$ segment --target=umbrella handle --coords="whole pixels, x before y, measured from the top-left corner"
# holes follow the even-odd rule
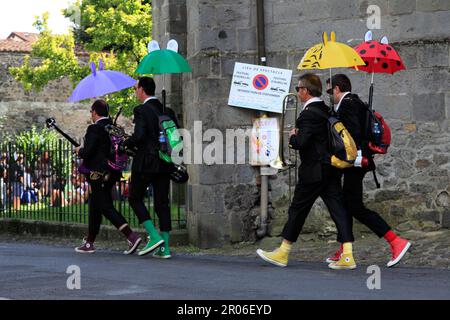
[[[374,89],[373,82],[370,86],[369,93],[369,110],[372,110],[373,97],[373,93]]]

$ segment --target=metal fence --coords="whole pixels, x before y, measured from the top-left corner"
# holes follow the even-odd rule
[[[22,147],[12,143],[0,144],[0,218],[9,218],[80,223],[88,223],[88,202],[89,186],[84,176],[76,172],[81,160],[75,157],[73,146],[63,139],[48,143],[32,143]],[[139,226],[138,220],[128,202],[128,193],[130,170],[125,170],[122,178],[113,189],[114,206],[126,219],[131,227]],[[182,229],[186,227],[185,203],[186,195],[186,185],[171,183],[170,202],[173,229]],[[152,190],[149,186],[145,201],[153,220],[158,224],[158,218],[154,211]],[[109,221],[103,218],[103,224],[110,225]]]

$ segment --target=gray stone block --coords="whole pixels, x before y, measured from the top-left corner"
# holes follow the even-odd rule
[[[389,0],[389,14],[393,15],[408,14],[412,13],[416,8],[416,1],[414,0]]]
[[[199,183],[204,185],[227,184],[231,184],[235,182],[234,176],[235,166],[233,165],[220,165],[222,166],[213,165],[209,166],[205,165],[198,165],[197,168],[198,169]]]
[[[446,115],[446,119],[450,119],[450,93],[446,93],[445,96]]]
[[[248,52],[246,51],[256,52],[257,48],[257,39],[256,28],[249,28],[245,29],[238,29],[238,51],[241,52]]]
[[[207,77],[210,75],[210,57],[209,57],[202,54],[200,55],[196,55],[195,57],[191,58],[189,62],[192,69],[192,77],[194,78]]]
[[[244,224],[242,220],[241,216],[239,212],[233,212],[230,214],[229,223],[230,241],[236,243],[236,242],[240,242],[244,240],[244,236],[245,232],[244,228]]]
[[[283,24],[304,22],[304,21],[309,18],[304,16],[305,6],[305,1],[283,1],[273,5],[273,14],[276,18],[274,23],[285,23]]]
[[[351,0],[334,0],[332,1],[327,1],[331,3],[330,4],[331,16],[335,19],[348,19],[352,18],[357,19],[360,15],[360,9],[359,4],[357,1]]]
[[[380,84],[383,86],[388,86],[387,92],[393,95],[406,95],[412,92],[415,93],[419,90],[424,91],[429,84],[420,82],[418,80],[419,75],[416,70],[403,70],[393,75],[385,74],[379,74],[375,75],[377,89]]]
[[[228,225],[223,215],[219,214],[206,214],[190,213],[188,216],[189,221],[187,226],[188,226],[189,239],[190,243],[194,245],[204,249],[208,248],[212,248],[222,246],[225,242],[226,231],[229,228],[223,227]]]
[[[417,78],[417,88],[416,93],[428,93],[443,92],[447,92],[450,87],[450,73],[448,69],[442,68],[441,69],[437,68],[428,68],[426,69],[422,69],[420,73],[417,73],[416,80]]]
[[[404,45],[398,44],[400,45],[395,45],[395,49],[402,60],[407,70],[417,68],[418,66],[418,57],[417,57],[419,49],[421,48],[417,45]]]
[[[220,27],[235,28],[247,28],[251,26],[250,23],[251,20],[250,17],[252,11],[256,11],[256,7],[251,5],[251,1],[247,0],[245,1],[240,1],[226,4],[226,2],[218,1],[215,6],[216,14],[216,18],[219,23]]]
[[[412,97],[407,95],[393,95],[389,96],[375,95],[373,103],[373,109],[381,113],[385,119],[398,119],[407,121],[411,121],[412,107]]]
[[[419,66],[424,68],[431,67],[449,67],[449,43],[434,43],[432,44],[426,44],[419,47],[418,52],[418,60]]]
[[[285,52],[276,52],[274,53],[269,53],[267,59],[267,65],[271,67],[286,69],[287,69],[287,53]]]
[[[429,94],[415,95],[413,98],[413,119],[419,121],[437,121],[441,120],[445,118],[445,113],[444,94],[439,94]]]
[[[450,10],[450,1],[446,0],[425,0],[427,1],[421,0],[423,1],[417,1],[417,6],[416,6],[418,11],[442,11],[440,10],[446,11]]]
[[[231,84],[231,79],[217,79],[203,78],[199,78],[198,81],[197,93],[197,97],[201,97],[201,101],[217,101],[217,98],[228,97]]]
[[[224,187],[220,185],[214,186],[196,185],[192,185],[192,196],[193,210],[198,213],[224,213]]]
[[[443,228],[450,228],[450,210],[448,209],[443,212],[442,217],[441,224]]]
[[[270,28],[266,28],[266,37],[267,49],[269,52],[273,51],[288,50],[292,48],[307,49],[316,44],[320,43],[322,40],[322,34],[324,30],[330,30],[328,21],[321,23],[303,23],[300,28],[298,24],[275,24]]]
[[[196,34],[196,39],[198,46],[198,50],[202,50],[212,48],[216,48],[222,51],[227,52],[233,52],[237,51],[236,33],[236,29],[228,28],[210,28],[208,29],[201,29],[200,32]]]
[[[395,16],[390,16],[383,19],[382,25],[384,32],[388,35],[392,42],[407,40],[424,39],[433,39],[446,38],[448,35],[448,14],[446,11],[430,12],[417,12],[417,11],[411,14]]]

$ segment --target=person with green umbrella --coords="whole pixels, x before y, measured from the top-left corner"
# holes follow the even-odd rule
[[[137,150],[133,159],[129,192],[129,202],[139,221],[147,231],[149,240],[147,244],[138,254],[142,256],[154,252],[153,257],[167,259],[172,257],[169,247],[169,239],[171,228],[171,215],[169,203],[169,197],[171,165],[160,158],[159,153],[162,143],[161,139],[162,133],[159,127],[159,117],[164,114],[173,120],[177,127],[179,127],[174,111],[170,108],[166,107],[155,97],[155,90],[156,86],[152,77],[141,77],[135,87],[136,97],[142,104],[134,108],[134,122],[135,126],[133,134],[124,143],[124,147]],[[154,199],[154,208],[159,220],[161,234],[156,229],[151,219],[148,211],[144,203],[144,198],[147,188],[151,185],[153,189]]]

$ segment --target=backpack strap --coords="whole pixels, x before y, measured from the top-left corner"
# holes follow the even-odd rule
[[[366,112],[364,120],[364,128],[363,126],[364,131],[364,135],[361,142],[362,143],[361,148],[367,150],[370,137],[371,126],[370,125],[370,120],[373,115],[373,113],[370,109],[368,104],[361,100],[358,95],[351,93],[347,95],[346,95],[343,100],[351,101],[353,103],[358,103]]]

